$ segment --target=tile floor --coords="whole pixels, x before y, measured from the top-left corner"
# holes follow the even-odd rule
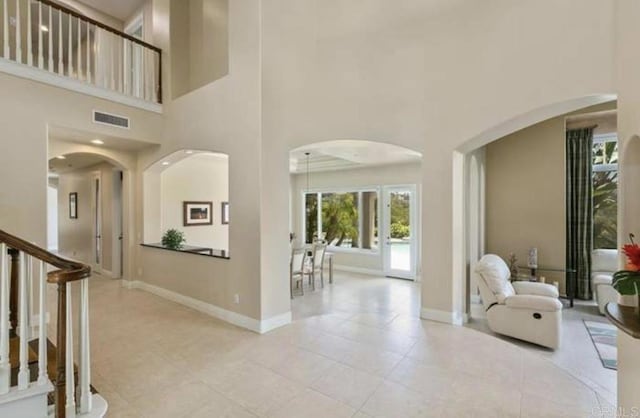
[[[472,305],[472,318],[466,326],[508,341],[549,360],[595,390],[598,395],[602,397],[610,404],[616,404],[617,382],[617,372],[603,367],[601,361],[585,326],[582,320],[609,322],[606,318],[600,315],[596,303],[576,300],[574,308],[565,308],[563,314],[562,345],[557,351],[545,349],[535,345],[495,334],[489,330],[484,309],[480,304]]]
[[[116,281],[94,277],[91,283],[92,371],[94,385],[109,402],[108,417],[394,417],[600,417],[599,411],[610,406],[590,388],[544,357],[511,343],[472,329],[422,321],[418,318],[419,290],[415,283],[380,278],[360,278],[337,274],[335,284],[293,300],[294,323],[263,336],[227,324],[140,290],[126,290]]]

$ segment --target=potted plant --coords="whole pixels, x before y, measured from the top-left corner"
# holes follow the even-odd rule
[[[183,244],[186,240],[184,236],[184,233],[175,229],[168,229],[164,234],[162,238],[162,245],[170,249],[176,250],[181,248]]]
[[[625,266],[625,270],[615,272],[613,276],[612,286],[623,296],[635,296],[635,304],[636,312],[640,318],[640,246],[633,241],[634,236],[633,234],[629,234],[631,244],[624,245],[622,249],[627,258],[627,263]]]

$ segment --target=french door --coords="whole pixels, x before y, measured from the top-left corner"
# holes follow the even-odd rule
[[[416,276],[417,242],[418,227],[417,222],[417,201],[415,184],[405,186],[387,186],[383,188],[383,222],[382,247],[384,262],[384,272],[386,276],[414,280]]]

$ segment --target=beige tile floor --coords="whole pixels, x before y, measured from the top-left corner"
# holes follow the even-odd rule
[[[511,343],[472,329],[422,321],[418,318],[419,290],[416,284],[392,279],[348,277],[337,273],[335,284],[293,300],[294,323],[263,336],[240,329],[142,291],[122,289],[119,282],[95,277],[91,282],[92,372],[93,384],[109,402],[109,417],[394,417],[595,417],[606,404],[593,390],[547,359]]]
[[[562,346],[557,350],[550,350],[531,344],[492,333],[489,329],[482,305],[472,304],[472,317],[467,326],[508,341],[549,360],[595,390],[597,394],[611,404],[616,404],[617,384],[617,371],[604,368],[586,328],[583,320],[602,322],[609,322],[606,318],[599,314],[596,302],[576,300],[575,307],[570,309],[566,308],[563,312],[562,331]]]

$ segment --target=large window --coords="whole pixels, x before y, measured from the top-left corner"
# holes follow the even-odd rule
[[[593,248],[617,248],[617,196],[618,174],[618,146],[616,134],[594,135],[593,155]]]
[[[304,204],[305,226],[304,235],[306,243],[312,243],[316,238],[324,239],[330,246],[351,249],[378,250],[378,192],[374,190],[357,190],[355,191],[336,191],[305,193],[304,198]]]

